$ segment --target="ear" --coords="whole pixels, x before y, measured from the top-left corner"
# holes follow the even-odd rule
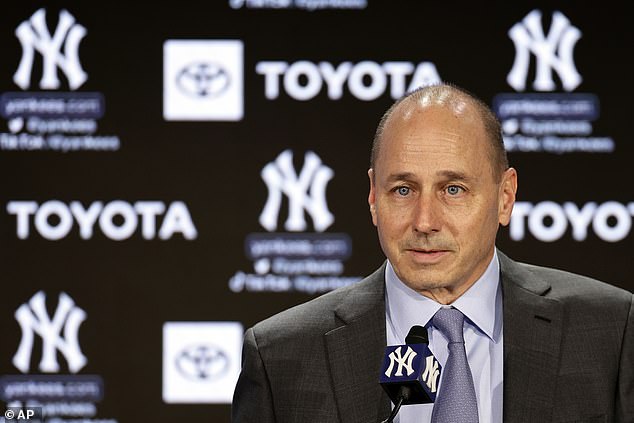
[[[374,171],[371,167],[368,171],[368,174],[370,182],[370,188],[368,198],[368,202],[372,219],[372,221],[375,226],[377,225],[376,204],[376,195],[375,176]]]
[[[517,184],[517,171],[513,168],[509,168],[504,172],[500,186],[498,200],[499,200],[498,209],[499,223],[504,226],[508,225],[510,220],[515,200],[518,185]]]

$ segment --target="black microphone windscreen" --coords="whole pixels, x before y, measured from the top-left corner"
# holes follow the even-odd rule
[[[429,344],[427,331],[423,326],[414,325],[410,330],[405,340],[406,344]]]

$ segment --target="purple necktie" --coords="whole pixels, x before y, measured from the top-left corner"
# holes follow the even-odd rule
[[[442,382],[433,408],[431,422],[436,423],[478,423],[478,411],[477,402],[472,374],[467,360],[463,330],[464,315],[458,310],[454,308],[441,308],[432,319],[432,324],[449,339],[448,345],[449,355],[442,374]]]

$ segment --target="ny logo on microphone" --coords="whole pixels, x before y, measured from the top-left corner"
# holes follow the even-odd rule
[[[425,383],[432,393],[435,393],[437,389],[437,383],[440,375],[439,362],[431,355],[426,357],[426,365],[421,377],[423,382]]]
[[[442,368],[429,349],[427,332],[425,328],[416,325],[411,328],[405,340],[406,345],[394,345],[386,347],[383,362],[379,376],[379,382],[392,401],[397,407],[393,410],[397,410],[401,405],[433,403],[436,398],[437,386]],[[403,375],[404,369],[407,374]]]
[[[401,350],[401,346],[397,348],[389,354],[390,363],[385,373],[388,378],[391,377],[393,368],[394,369],[394,364],[398,364],[398,368],[394,374],[394,376],[403,376],[403,368],[407,369],[407,376],[410,376],[414,371],[413,365],[413,361],[417,354],[409,345],[404,355],[402,355]]]

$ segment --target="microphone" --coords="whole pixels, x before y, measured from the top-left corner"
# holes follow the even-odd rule
[[[386,347],[383,363],[379,379],[381,385],[395,405],[391,415],[382,423],[390,423],[396,416],[402,405],[433,403],[436,398],[437,388],[442,368],[440,364],[429,350],[427,330],[423,327],[415,325],[410,330],[406,338],[406,344]]]

